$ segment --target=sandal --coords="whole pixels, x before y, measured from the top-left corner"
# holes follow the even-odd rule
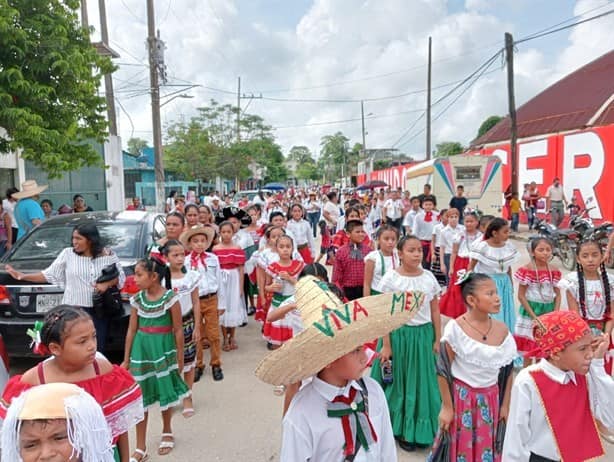
[[[161,440],[158,449],[158,455],[164,456],[169,454],[174,448],[175,444],[174,437],[172,433],[161,433]],[[173,438],[170,440],[164,440],[164,438]]]
[[[232,350],[236,350],[238,349],[238,345],[234,339],[230,341],[230,349]]]
[[[182,412],[183,417],[187,419],[192,417],[195,415],[195,411],[194,408],[190,407],[186,407],[188,408],[184,408]]]
[[[149,455],[147,454],[145,450],[140,450],[142,449],[135,448],[134,451],[134,455],[130,457],[129,462],[144,462],[148,460],[149,459]],[[137,455],[141,457],[138,459],[134,456]]]
[[[222,350],[226,352],[230,351],[231,350],[231,346],[227,343],[225,342],[222,347]]]

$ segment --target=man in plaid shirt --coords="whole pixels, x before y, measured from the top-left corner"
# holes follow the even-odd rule
[[[365,237],[365,233],[362,222],[358,220],[349,220],[346,224],[346,231],[349,236],[349,242],[341,247],[337,251],[333,268],[332,282],[336,285],[344,292],[345,297],[349,300],[354,300],[363,296],[364,271],[365,265],[364,258],[371,250],[369,246],[364,243]]]

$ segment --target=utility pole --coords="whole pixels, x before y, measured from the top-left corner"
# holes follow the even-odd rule
[[[365,126],[364,105],[364,101],[361,100],[361,111],[362,131],[362,144],[363,154],[366,154],[366,141]]]
[[[155,186],[156,194],[156,209],[160,212],[164,212],[165,198],[165,176],[163,162],[160,107],[160,93],[158,73],[159,71],[158,40],[156,36],[155,23],[154,4],[153,0],[147,0],[148,35],[147,40],[149,59],[150,77],[151,97],[154,151]]]
[[[512,193],[518,193],[518,164],[517,139],[517,121],[515,103],[514,80],[513,58],[514,46],[513,36],[506,32],[505,35],[505,45],[507,72],[508,101],[510,121],[511,122],[510,131],[510,151],[511,179]]]
[[[117,120],[116,116],[114,95],[112,74],[109,73],[104,75],[105,87],[105,95],[106,99],[109,128],[109,134],[116,137],[118,133],[117,128]],[[104,45],[109,46],[109,40],[107,24],[105,0],[99,0],[99,10],[101,29],[101,40]]]
[[[81,21],[82,27],[89,30],[89,22],[87,6],[87,0],[81,0],[80,6],[81,12]]]
[[[240,141],[240,127],[241,105],[241,78],[239,75],[238,79],[237,90],[237,118],[236,122],[237,126],[236,129],[237,143],[241,142]]]
[[[427,93],[426,116],[426,160],[431,160],[431,82],[432,60],[432,39],[429,35],[428,42],[428,54],[427,77]]]

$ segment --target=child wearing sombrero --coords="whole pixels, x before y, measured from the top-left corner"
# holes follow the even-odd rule
[[[367,365],[367,357],[362,345],[374,337],[381,336],[402,325],[416,313],[423,297],[421,292],[393,293],[362,298],[343,304],[335,297],[329,296],[325,284],[313,278],[300,282],[297,291],[297,306],[305,329],[282,346],[265,357],[256,370],[256,375],[263,381],[277,386],[298,383],[312,376],[312,381],[304,385],[294,398],[283,420],[283,432],[280,462],[321,461],[333,462],[350,461],[379,461],[394,462],[398,459],[385,396],[380,386],[372,378],[362,377]]]
[[[554,311],[537,318],[533,333],[541,359],[539,363],[524,369],[519,373],[513,385],[509,417],[503,450],[503,462],[525,461],[536,462],[560,461],[575,462],[597,459],[605,454],[594,419],[598,419],[607,427],[614,428],[614,381],[604,371],[604,355],[610,342],[606,335],[594,335],[589,326],[575,311]]]

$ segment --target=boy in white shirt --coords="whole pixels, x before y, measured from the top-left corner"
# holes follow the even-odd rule
[[[434,226],[438,223],[439,215],[438,211],[434,211],[434,204],[432,199],[427,197],[424,200],[422,205],[423,209],[415,217],[411,233],[421,241],[423,249],[423,260],[422,264],[423,268],[429,270],[431,261],[431,251],[433,230]]]
[[[416,292],[385,294],[362,298],[341,305],[323,283],[313,278],[299,280],[297,284],[296,303],[305,329],[280,348],[266,356],[255,372],[261,380],[276,386],[294,384],[313,376],[313,380],[303,386],[293,399],[283,421],[283,432],[280,462],[339,462],[351,460],[355,462],[396,462],[397,456],[385,395],[380,386],[370,377],[362,377],[368,361],[363,344],[373,337],[379,337],[401,326],[416,313],[416,307],[423,294]]]
[[[413,228],[416,215],[421,211],[421,207],[420,200],[416,195],[410,199],[411,204],[411,208],[406,214],[403,221],[403,227],[406,235],[412,234],[412,230]]]
[[[614,381],[604,370],[604,356],[609,344],[608,334],[595,336],[588,325],[576,312],[559,310],[538,317],[533,332],[541,356],[545,358],[538,363],[524,369],[517,375],[512,390],[510,409],[502,456],[504,462],[516,462],[581,461],[598,459],[605,455],[595,423],[596,418],[608,428],[614,427]]]

